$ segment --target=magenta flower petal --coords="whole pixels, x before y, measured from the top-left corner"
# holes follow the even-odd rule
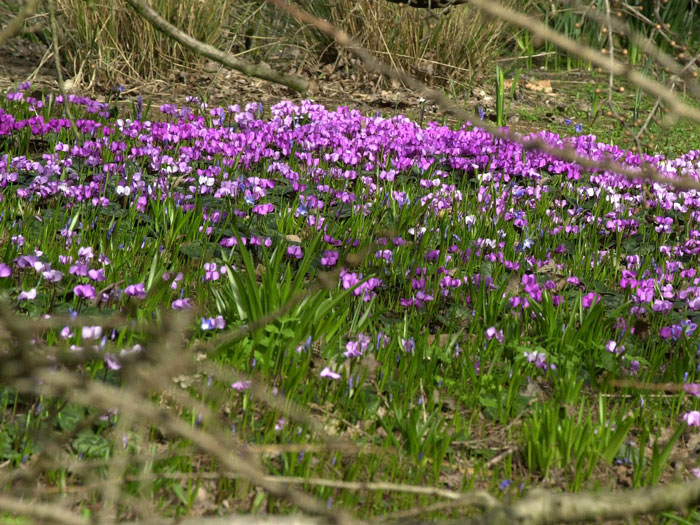
[[[325,367],[320,373],[320,377],[325,378],[336,380],[341,378],[341,375],[335,372],[331,371],[329,367]]]
[[[11,267],[8,265],[4,263],[0,263],[0,278],[5,278],[10,276],[12,272]]]
[[[96,295],[95,288],[91,285],[85,284],[75,286],[73,290],[75,295],[78,297],[86,299],[94,299]]]

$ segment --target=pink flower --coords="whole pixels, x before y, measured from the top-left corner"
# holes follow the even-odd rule
[[[274,205],[270,203],[266,203],[268,204],[260,204],[253,206],[252,211],[257,214],[260,215],[266,215],[273,212],[274,210]]]
[[[503,330],[498,330],[493,326],[488,328],[485,332],[486,337],[490,340],[494,338],[500,343],[504,343],[504,335]]]
[[[525,357],[526,357],[528,362],[535,364],[535,366],[539,368],[546,369],[546,354],[536,351],[531,352],[524,352]]]
[[[31,301],[35,299],[37,295],[37,293],[36,288],[32,288],[31,290],[27,291],[22,291],[18,296],[18,300],[20,301],[27,300]]]
[[[689,426],[693,426],[700,427],[700,411],[691,411],[686,413],[681,417]]]
[[[356,274],[348,272],[343,269],[340,275],[342,283],[343,288],[347,290],[351,288],[356,285],[360,281]]]
[[[173,310],[182,310],[191,308],[192,306],[191,302],[189,298],[185,298],[181,299],[178,299],[174,301],[173,300],[172,306],[171,304]]]
[[[303,253],[301,247],[297,245],[293,245],[288,247],[287,252],[288,255],[297,259],[301,259],[303,257]]]
[[[251,387],[252,383],[251,381],[238,381],[231,384],[231,388],[239,392],[242,392],[249,389]]]
[[[613,353],[619,355],[625,352],[625,346],[620,346],[616,341],[610,340],[606,343],[605,348],[611,353]]]
[[[202,317],[200,326],[202,330],[223,329],[226,325],[226,320],[220,315],[214,318],[206,318]]]
[[[76,296],[81,298],[90,299],[94,299],[96,295],[96,292],[94,287],[88,284],[81,284],[83,285],[78,285],[74,287],[73,291]]]
[[[320,377],[325,378],[336,380],[341,378],[341,375],[335,372],[331,371],[329,367],[325,367],[320,373]]]
[[[594,292],[590,292],[582,297],[582,306],[585,308],[589,308],[600,300],[600,296]]]
[[[11,267],[4,263],[0,263],[0,278],[5,278],[10,276],[12,272]]]
[[[83,339],[95,339],[99,338],[102,334],[102,326],[82,326],[81,329],[81,334]]]
[[[134,297],[138,299],[144,299],[146,296],[145,283],[138,283],[136,284],[129,285],[125,288],[124,292],[127,296]]]
[[[110,353],[106,353],[105,356],[104,361],[107,366],[110,370],[118,370],[121,368],[121,364],[117,358],[117,357],[113,355]]]
[[[362,350],[360,344],[356,341],[350,341],[346,343],[346,350],[344,354],[346,358],[360,357],[362,354]]]
[[[685,384],[683,388],[684,391],[688,394],[692,395],[696,397],[700,397],[700,384],[696,383],[691,383],[689,384]]]

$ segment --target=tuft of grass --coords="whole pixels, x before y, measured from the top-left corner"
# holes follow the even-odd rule
[[[57,16],[59,20],[59,38],[63,63],[68,70],[69,77],[79,76],[84,81],[104,80],[112,82],[122,81],[126,78],[145,80],[167,77],[171,72],[189,68],[199,63],[197,55],[171,39],[134,14],[127,4],[120,2],[97,2],[93,0],[57,0]],[[195,38],[208,44],[226,47],[225,21],[237,8],[236,3],[229,0],[215,0],[204,2],[196,0],[156,0],[150,5],[168,21]]]

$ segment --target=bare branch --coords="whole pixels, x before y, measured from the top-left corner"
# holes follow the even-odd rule
[[[275,71],[268,66],[247,62],[200,41],[183,32],[165,20],[153,9],[140,0],[125,0],[135,11],[157,29],[161,31],[185,47],[221,64],[251,77],[259,78],[270,82],[283,85],[297,92],[304,93],[310,88],[310,82],[303,78]]]
[[[626,519],[635,516],[691,507],[700,503],[700,479],[685,483],[677,483],[659,487],[626,491],[622,493],[610,493],[598,492],[574,494],[553,494],[543,491],[534,491],[529,495],[509,506],[485,513],[481,517],[466,521],[464,525],[511,525],[515,523],[522,525],[538,525],[619,519]]]

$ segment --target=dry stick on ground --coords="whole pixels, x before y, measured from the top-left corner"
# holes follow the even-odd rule
[[[439,91],[431,89],[424,83],[409,74],[397,70],[378,60],[369,52],[354,41],[347,33],[283,0],[267,0],[268,2],[285,11],[300,22],[313,26],[334,39],[339,44],[361,59],[367,68],[401,82],[425,98],[434,102],[446,112],[465,122],[479,118],[460,107]],[[542,139],[525,139],[521,136],[485,122],[480,122],[477,126],[495,137],[521,144],[525,150],[538,150],[564,160],[568,160],[590,170],[609,171],[634,180],[646,179],[669,185],[681,190],[693,189],[700,190],[700,182],[685,178],[671,179],[662,175],[650,166],[637,170],[628,168],[607,158],[602,161],[597,161],[578,155],[571,146],[564,149],[550,146]],[[499,4],[484,2],[489,5],[484,9],[494,16],[499,16],[502,10],[508,17],[508,21],[530,20],[520,14],[504,8]],[[538,33],[540,26],[544,27],[543,34],[537,34],[545,39],[552,32],[556,40],[560,37],[569,40],[537,21],[527,22],[519,23],[534,33]],[[605,57],[589,48],[583,58],[593,55],[594,63],[601,63],[606,70],[610,65]],[[664,100],[668,90],[643,76],[645,82],[661,87],[654,92],[663,93]],[[469,0],[481,8],[482,0]],[[676,105],[688,106],[675,100],[675,96],[671,93]],[[700,111],[689,109],[700,115]],[[493,14],[494,5],[496,10]]]
[[[628,519],[635,516],[691,507],[700,503],[700,479],[685,483],[676,483],[654,488],[630,490],[619,493],[596,492],[573,494],[551,494],[540,490],[533,491],[520,500],[510,505],[490,511],[480,517],[463,521],[464,525],[538,525],[620,519]]]
[[[268,66],[250,63],[220,50],[213,46],[201,42],[180,30],[168,22],[155,11],[141,0],[125,0],[137,13],[157,29],[161,31],[187,48],[223,65],[241,72],[248,76],[258,78],[286,86],[293,90],[301,93],[305,92],[311,87],[310,82],[303,78],[275,71]]]
[[[8,40],[21,31],[25,19],[33,15],[36,10],[39,0],[27,0],[23,8],[0,32],[0,47]]]

